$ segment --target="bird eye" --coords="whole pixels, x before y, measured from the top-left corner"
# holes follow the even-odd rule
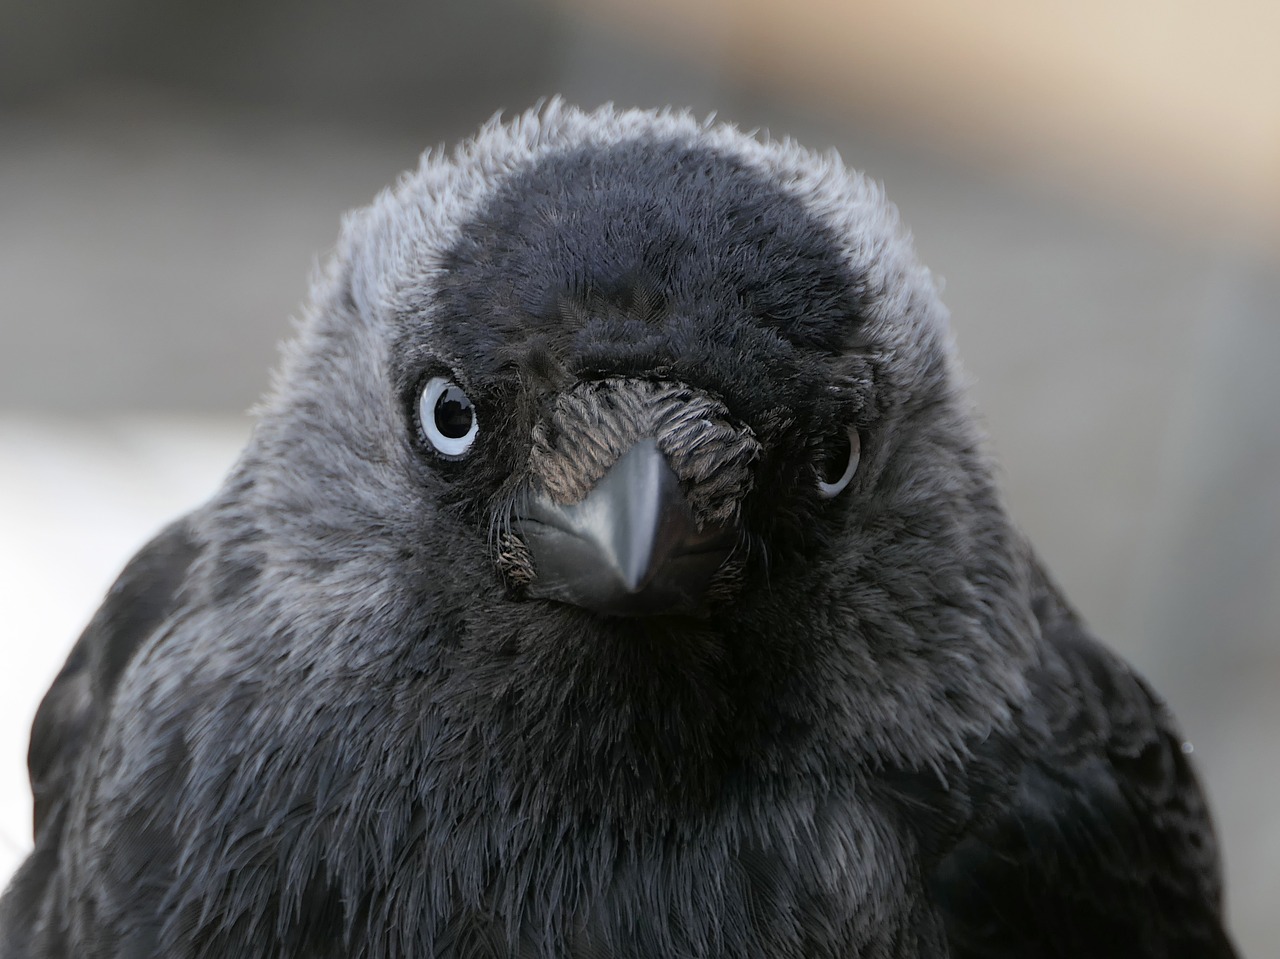
[[[472,403],[465,393],[454,383],[441,377],[433,377],[424,385],[419,402],[419,417],[422,431],[427,441],[439,452],[447,457],[460,457],[468,451],[474,442],[478,433],[478,420]]]
[[[834,498],[846,488],[855,473],[860,457],[860,437],[856,428],[850,427],[826,452],[822,459],[815,466],[819,494],[824,498]]]

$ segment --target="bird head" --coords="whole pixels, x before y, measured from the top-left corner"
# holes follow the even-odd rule
[[[767,565],[813,546],[858,472],[863,434],[874,412],[866,406],[874,362],[863,337],[866,276],[849,265],[830,229],[738,155],[684,136],[641,136],[566,141],[493,182],[435,258],[436,275],[418,280],[423,256],[407,254],[415,276],[390,278],[382,259],[373,268],[381,301],[390,293],[399,334],[392,358],[403,393],[407,428],[424,460],[449,488],[439,497],[485,533],[512,600],[570,603],[603,616],[706,616],[735,601]]]
[[[557,101],[505,123],[496,120],[452,153],[428,153],[419,169],[348,220],[336,254],[321,277],[226,502],[254,522],[252,535],[229,522],[223,535],[271,542],[271,591],[318,620],[307,641],[367,672],[418,658],[486,690],[516,688],[529,709],[554,707],[573,688],[603,709],[629,696],[648,697],[638,708],[745,716],[742,700],[768,702],[772,717],[828,707],[856,714],[851,751],[945,755],[964,736],[987,728],[1015,693],[1030,627],[1018,541],[1005,517],[959,382],[945,310],[880,187],[827,156],[667,112],[576,110]]]

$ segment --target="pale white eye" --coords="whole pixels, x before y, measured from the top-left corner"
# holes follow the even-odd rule
[[[470,449],[478,435],[478,421],[473,404],[461,388],[452,382],[441,377],[433,377],[424,385],[419,402],[419,417],[422,431],[426,440],[439,452],[446,457],[460,457]]]
[[[860,459],[860,437],[856,428],[850,427],[819,462],[815,466],[819,494],[824,498],[834,498],[846,488],[855,474]]]

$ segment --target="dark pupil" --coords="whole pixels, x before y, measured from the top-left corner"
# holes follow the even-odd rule
[[[827,447],[818,466],[818,473],[824,482],[833,484],[839,481],[848,465],[851,454],[851,441],[847,432],[842,431],[837,439]]]
[[[437,401],[434,410],[435,424],[443,436],[453,439],[463,438],[470,430],[474,414],[472,404],[465,394],[455,386],[449,386],[441,395]]]

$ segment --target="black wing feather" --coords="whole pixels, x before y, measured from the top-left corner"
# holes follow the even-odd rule
[[[21,959],[31,956],[58,956],[63,954],[47,936],[45,901],[57,870],[60,844],[66,813],[78,781],[80,767],[115,691],[120,675],[137,650],[174,608],[176,598],[198,549],[186,519],[171,524],[139,551],[123,570],[71,652],[38,709],[33,723],[28,760],[34,803],[34,849],[0,900],[0,958]]]
[[[1230,959],[1236,955],[1224,931],[1219,858],[1204,798],[1168,710],[1127,665],[1096,642],[1046,579],[1036,604],[1047,646],[1044,664],[1031,678],[1035,694],[1017,736],[994,737],[976,750],[971,779],[944,801],[951,814],[936,817],[923,845],[933,846],[930,891],[944,919],[953,959],[1031,959],[1055,957],[1150,959]]]

